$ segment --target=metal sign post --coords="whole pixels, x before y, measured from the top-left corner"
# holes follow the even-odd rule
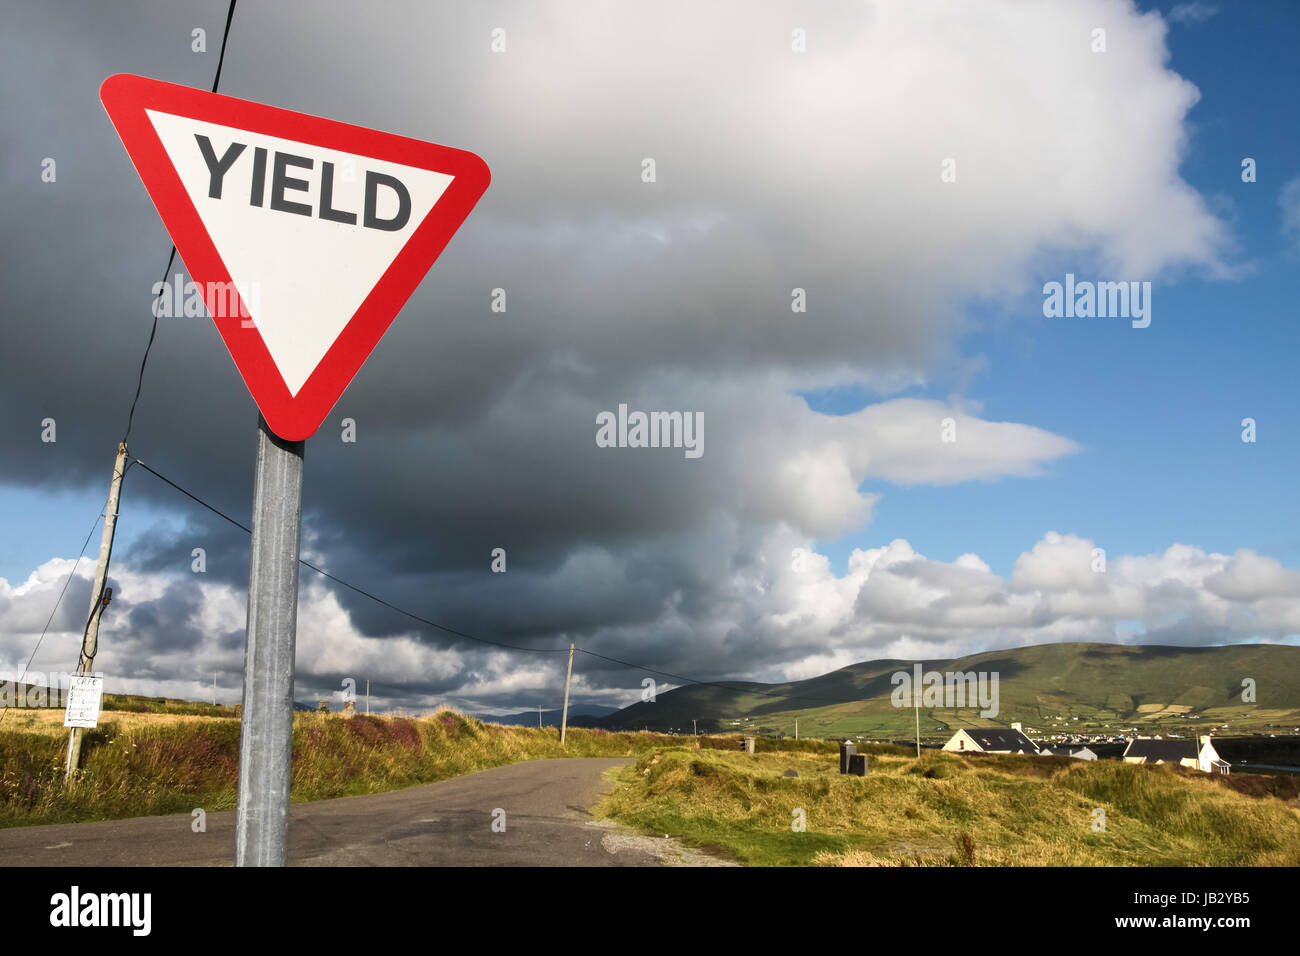
[[[286,441],[273,434],[259,415],[259,433],[254,496],[238,788],[236,866],[282,866],[286,863],[293,713],[293,701],[304,441]]]
[[[466,151],[138,76],[117,74],[103,81],[99,95],[260,413],[242,710],[236,846],[236,865],[285,865],[287,851],[303,444],[316,430],[490,183],[490,170],[481,158]]]

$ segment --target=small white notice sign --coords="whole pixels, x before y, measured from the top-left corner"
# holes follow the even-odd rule
[[[64,723],[65,727],[93,728],[97,726],[101,705],[103,689],[103,678],[92,676],[77,676],[72,678],[72,682],[69,690]]]

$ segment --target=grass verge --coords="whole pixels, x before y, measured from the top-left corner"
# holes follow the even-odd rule
[[[1294,796],[1248,795],[1196,770],[1053,757],[961,756],[930,752],[917,759],[894,747],[868,747],[870,771],[866,778],[839,775],[834,744],[815,750],[758,753],[673,747],[647,753],[619,773],[619,787],[599,804],[596,814],[652,834],[670,834],[696,846],[717,849],[748,865],[1005,865],[1300,866],[1300,801]],[[1094,829],[1098,809],[1104,812],[1105,830]],[[806,830],[794,829],[801,810]]]
[[[112,819],[189,811],[198,806],[212,812],[236,807],[240,721],[232,718],[105,712],[98,727],[84,735],[82,769],[73,785],[64,786],[61,773],[67,741],[61,711],[14,711],[0,730],[0,827]],[[296,802],[400,789],[525,760],[565,757],[635,756],[674,741],[664,735],[569,728],[566,748],[560,749],[557,730],[489,725],[447,709],[419,718],[295,714],[291,799]]]

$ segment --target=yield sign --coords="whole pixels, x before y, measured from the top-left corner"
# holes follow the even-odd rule
[[[490,173],[484,161],[473,153],[133,75],[117,74],[103,82],[100,97],[259,410],[274,433],[291,442],[311,436],[489,184]]]

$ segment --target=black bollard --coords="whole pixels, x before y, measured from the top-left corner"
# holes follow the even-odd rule
[[[857,753],[856,749],[856,745],[846,740],[840,746],[840,774],[849,774],[850,758]]]

